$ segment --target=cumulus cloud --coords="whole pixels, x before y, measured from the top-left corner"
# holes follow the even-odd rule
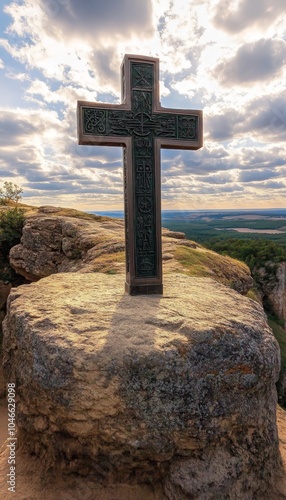
[[[14,113],[4,112],[0,113],[0,144],[2,147],[9,146],[15,146],[21,144],[23,140],[29,136],[37,131],[36,127],[31,123],[27,120],[20,117],[17,120]]]
[[[268,181],[263,183],[263,187],[266,189],[283,190],[286,188],[286,182],[276,181]]]
[[[6,4],[4,9],[13,19],[8,31],[15,37],[4,37],[0,40],[0,44],[14,59],[19,61],[29,69],[35,68],[41,72],[45,78],[56,79],[64,83],[71,83],[93,91],[96,97],[97,92],[112,92],[120,99],[120,65],[124,52],[138,53],[140,50],[151,55],[154,43],[152,37],[154,33],[152,9],[152,0],[147,0],[143,3],[139,0],[123,0],[116,2],[109,0],[102,2],[98,0],[85,0],[83,4],[77,0],[24,0],[20,4],[13,2]]]
[[[238,3],[233,0],[222,0],[217,4],[216,12],[213,18],[213,22],[215,26],[230,33],[237,33],[258,24],[262,30],[267,27],[281,15],[286,13],[285,0],[264,0],[240,0]]]
[[[76,151],[75,122],[72,128],[73,137],[69,138],[71,122],[62,120],[58,116],[56,112],[49,109],[40,111],[19,109],[15,110],[0,109],[1,177],[4,181],[11,178],[24,189],[24,197],[32,203],[42,204],[41,197],[47,196],[47,203],[54,203],[52,197],[49,202],[49,196],[73,196],[72,204],[82,202],[83,193],[93,201],[96,194],[108,197],[113,196],[123,200],[122,159],[121,151],[116,148],[104,148],[97,156],[96,152],[101,148],[87,148],[87,154],[83,155]]]
[[[226,140],[232,138],[235,134],[235,127],[239,120],[239,113],[233,109],[229,110],[226,109],[222,114],[210,116],[206,117],[205,124],[207,132],[211,138],[218,141],[221,140]]]
[[[233,58],[227,59],[217,65],[214,71],[214,75],[223,85],[228,86],[235,84],[239,85],[244,84],[250,84],[258,81],[272,79],[284,65],[286,61],[286,42],[282,40],[270,39],[260,39],[260,40],[250,43],[241,46]]]
[[[231,182],[233,179],[232,175],[229,173],[224,173],[218,173],[214,175],[203,176],[199,177],[199,179],[202,183],[203,182],[212,184],[217,185],[225,184]]]
[[[274,178],[275,177],[279,177],[280,173],[277,171],[266,169],[262,169],[264,170],[242,171],[239,175],[239,181],[242,182],[246,182],[263,181]]]
[[[55,28],[60,29],[61,33],[66,37],[73,38],[83,37],[93,41],[96,46],[97,37],[103,36],[105,39],[109,36],[113,38],[121,37],[125,38],[131,34],[144,35],[152,34],[152,25],[151,21],[152,13],[152,5],[150,0],[122,0],[118,1],[110,0],[85,0],[84,4],[77,0],[39,0],[40,4],[50,21],[49,30],[55,34]]]
[[[230,140],[236,138],[242,138],[248,135],[254,137],[261,142],[266,142],[279,143],[286,140],[286,92],[282,90],[281,94],[277,93],[251,99],[245,106],[241,106],[240,110],[227,108],[218,113],[210,114],[205,117],[205,135],[212,140],[219,141]]]
[[[265,19],[258,2],[228,2],[224,10],[222,2],[210,0],[145,0],[100,1],[96,0],[24,0],[20,2],[6,0],[5,11],[12,20],[3,33],[0,48],[4,52],[6,85],[0,106],[1,181],[12,179],[22,186],[28,202],[67,205],[93,209],[123,207],[122,148],[77,146],[76,119],[76,100],[118,103],[121,95],[120,64],[124,53],[143,54],[160,57],[160,86],[163,107],[202,109],[204,102],[204,148],[197,151],[163,150],[161,154],[163,206],[183,208],[241,204],[252,199],[253,205],[275,196],[275,203],[279,203],[277,192],[283,195],[282,183],[285,177],[286,99],[282,69],[285,62],[285,24],[276,15],[282,4],[274,0],[269,5],[261,1],[273,26],[262,36],[258,29],[258,19]],[[243,28],[241,12],[250,11],[244,26],[254,28],[239,37],[239,30]],[[8,92],[14,95],[11,110],[7,101]],[[220,25],[221,19],[226,19],[225,25]]]

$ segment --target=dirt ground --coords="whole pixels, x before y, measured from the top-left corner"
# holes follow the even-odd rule
[[[0,410],[0,496],[1,500],[11,499],[20,500],[131,500],[167,500],[160,487],[156,488],[126,485],[124,484],[103,488],[90,479],[59,474],[45,474],[40,461],[34,457],[27,456],[22,450],[18,450],[16,454],[16,493],[8,491],[7,476],[10,467],[8,463],[9,451],[7,444],[7,403],[3,394],[5,386],[4,380],[0,374]],[[286,499],[286,412],[281,408],[277,406],[277,419],[280,443],[280,450],[284,466],[284,473],[279,475],[273,487],[262,500],[279,500]],[[240,500],[252,500],[249,498]]]

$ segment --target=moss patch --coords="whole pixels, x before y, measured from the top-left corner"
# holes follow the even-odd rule
[[[187,270],[188,275],[200,277],[211,277],[227,285],[231,286],[234,280],[236,280],[240,272],[244,275],[249,273],[248,267],[243,263],[226,256],[222,256],[214,252],[201,249],[194,249],[187,247],[181,246],[176,248],[174,256]]]
[[[125,252],[124,251],[118,252],[110,254],[108,253],[104,253],[99,256],[93,264],[93,272],[98,272],[110,274],[116,274],[124,271],[125,256]]]

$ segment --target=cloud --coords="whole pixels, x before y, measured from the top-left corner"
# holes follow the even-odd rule
[[[225,140],[229,139],[233,137],[235,133],[235,127],[239,120],[239,113],[234,110],[225,110],[223,114],[206,117],[205,123],[206,130],[211,138],[216,141]]]
[[[282,40],[270,39],[260,39],[260,40],[250,43],[241,46],[234,57],[226,60],[217,65],[212,74],[219,80],[222,85],[226,86],[248,84],[273,78],[282,68],[286,61],[286,42]]]
[[[246,169],[252,169],[256,170],[261,169],[273,169],[274,173],[276,167],[284,166],[286,162],[286,156],[284,150],[278,147],[268,144],[263,147],[256,146],[242,147],[237,155],[238,160],[238,164],[241,168]]]
[[[24,188],[24,197],[36,204],[58,204],[87,209],[123,207],[122,148],[77,146],[76,119],[76,100],[119,103],[121,94],[120,65],[124,53],[144,54],[160,58],[160,86],[163,107],[202,109],[204,104],[204,147],[197,151],[163,150],[161,154],[162,178],[162,200],[170,208],[236,206],[251,202],[254,206],[267,199],[269,203],[282,205],[283,188],[277,190],[285,178],[286,98],[282,68],[285,62],[285,21],[275,17],[283,3],[274,0],[268,4],[263,0],[264,12],[259,8],[259,2],[241,0],[223,3],[218,0],[193,0],[189,3],[182,0],[123,0],[119,1],[77,0],[5,0],[5,22],[10,22],[2,32],[0,43],[5,66],[0,75],[6,78],[0,108],[1,178],[3,182],[11,178]],[[259,18],[263,21],[267,16],[272,25],[259,35]],[[250,14],[243,24],[241,16],[246,11]],[[239,37],[239,29],[252,28]],[[226,25],[219,27],[220,19],[226,19]],[[218,3],[222,10],[215,11]]]
[[[246,125],[246,131],[255,130],[258,134],[262,134],[268,136],[268,140],[277,141],[286,141],[286,92],[284,91],[280,94],[274,95],[270,95],[266,98],[264,97],[260,97],[254,100],[248,105],[246,110],[248,119]]]
[[[49,25],[49,32],[56,34],[55,28],[61,32],[65,37],[74,38],[80,37],[86,39],[92,40],[95,45],[98,37],[125,38],[133,34],[146,36],[152,34],[152,5],[151,0],[122,0],[118,1],[110,0],[85,0],[84,4],[77,0],[39,0],[40,5],[51,22]]]
[[[8,178],[15,177],[16,175],[15,173],[8,169],[3,169],[1,166],[0,173],[0,177],[5,179]]]
[[[218,173],[214,175],[204,176],[202,176],[198,179],[202,182],[210,183],[211,184],[220,185],[225,184],[231,182],[233,178],[231,177],[233,176],[228,173]]]
[[[262,29],[266,28],[282,14],[286,12],[285,0],[264,0],[241,0],[237,3],[232,0],[222,0],[217,4],[216,12],[212,20],[215,26],[230,33],[237,33],[254,26],[258,26]]]
[[[12,16],[13,21],[9,27],[9,33],[14,35],[0,39],[0,45],[15,59],[25,65],[27,69],[35,68],[40,71],[44,78],[57,80],[63,84],[67,83],[93,92],[93,100],[96,100],[97,91],[112,93],[119,99],[121,93],[120,88],[120,65],[124,52],[135,53],[152,53],[154,42],[151,38],[154,34],[152,7],[152,1],[128,0],[115,1],[84,0],[84,4],[76,0],[24,0],[19,4],[11,2],[5,6],[4,12]]]
[[[98,79],[101,85],[106,85],[106,83],[114,84],[115,81],[119,83],[120,73],[120,69],[118,64],[118,60],[114,53],[114,47],[105,47],[103,46],[96,50],[91,51],[89,58],[89,62],[91,70],[96,73]]]
[[[14,145],[21,144],[24,138],[31,135],[37,131],[36,127],[26,119],[20,117],[16,121],[14,113],[4,112],[0,112],[0,144],[2,147]]]
[[[282,93],[271,94],[250,99],[244,106],[241,105],[239,110],[235,109],[227,108],[218,113],[213,113],[209,108],[209,115],[205,112],[205,136],[210,139],[216,141],[222,141],[249,136],[255,138],[261,142],[272,142],[283,143],[286,139],[286,93],[283,89]]]
[[[25,178],[26,173],[34,170],[43,168],[49,171],[47,157],[48,152],[55,155],[60,151],[60,140],[57,145],[55,140],[60,134],[63,127],[56,114],[50,110],[41,111],[17,109],[14,110],[0,109],[0,132],[1,154],[1,167],[5,170],[9,170],[15,175]]]
[[[279,177],[280,173],[277,171],[267,169],[263,169],[263,170],[246,171],[242,171],[239,175],[239,181],[248,183],[249,182],[260,181],[264,181],[275,177]]]
[[[286,187],[286,183],[284,182],[273,181],[269,181],[264,183],[263,184],[263,188],[266,189],[271,189],[276,190],[285,189]]]

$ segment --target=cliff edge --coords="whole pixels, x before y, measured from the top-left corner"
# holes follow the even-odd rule
[[[10,263],[15,271],[29,281],[35,281],[55,273],[67,272],[121,274],[125,274],[125,257],[124,220],[114,219],[86,214],[56,207],[44,206],[36,210],[26,219],[20,244],[15,246],[11,249],[9,257]],[[162,234],[163,260],[164,273],[175,272],[182,272],[193,276],[210,277],[237,290],[239,293],[246,294],[253,284],[249,269],[245,264],[229,257],[219,255],[192,241],[186,239],[184,233],[174,232],[163,228]]]

